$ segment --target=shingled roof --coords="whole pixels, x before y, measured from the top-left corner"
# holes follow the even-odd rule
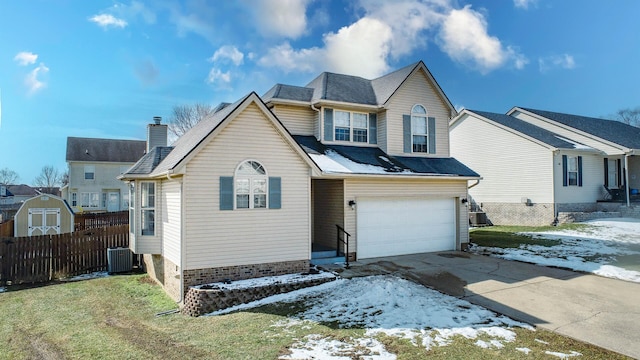
[[[618,121],[562,113],[518,107],[518,108],[579,130],[610,142],[618,144],[631,149],[640,149],[640,128],[625,124]]]
[[[511,116],[503,114],[472,110],[465,110],[467,111],[476,114],[499,124],[505,126],[525,135],[535,139],[552,147],[563,149],[575,149],[577,145],[564,139],[557,134],[532,124]]]
[[[146,148],[146,141],[90,138],[67,137],[66,161],[106,162],[131,163],[135,163],[145,154]]]

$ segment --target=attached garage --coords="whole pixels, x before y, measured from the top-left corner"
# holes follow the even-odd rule
[[[456,211],[454,198],[358,198],[356,214],[357,232],[357,258],[369,258],[451,250],[456,249]]]

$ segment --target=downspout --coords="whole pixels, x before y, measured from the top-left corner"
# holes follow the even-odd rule
[[[481,178],[480,178],[476,180],[476,183],[469,186],[468,185],[468,189],[470,189],[476,186],[480,183]]]
[[[628,169],[630,152],[627,152],[624,159],[625,161],[624,171],[625,175],[625,184],[624,188],[625,192],[626,204],[627,207],[630,207],[630,198],[629,193],[630,195],[629,182],[629,173]]]

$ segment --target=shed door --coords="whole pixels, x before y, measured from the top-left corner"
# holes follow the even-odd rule
[[[456,246],[456,236],[455,203],[453,198],[420,199],[412,198],[390,198],[378,199],[357,199],[357,258],[368,258],[450,250],[454,250]]]
[[[48,235],[55,234],[60,234],[60,208],[33,208],[28,210],[28,236]]]

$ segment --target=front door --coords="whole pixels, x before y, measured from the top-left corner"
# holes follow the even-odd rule
[[[108,195],[107,211],[110,212],[116,212],[120,210],[120,206],[119,201],[120,201],[120,197],[118,192],[109,192]]]

